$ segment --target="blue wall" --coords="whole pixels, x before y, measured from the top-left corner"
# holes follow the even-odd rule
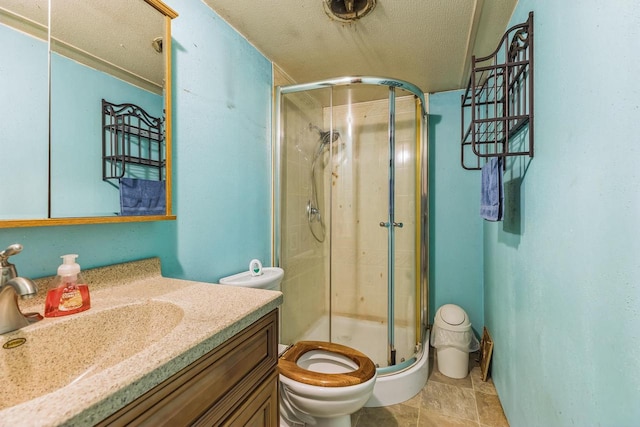
[[[157,256],[162,260],[163,273],[168,274],[175,261],[174,248],[176,226],[174,222],[164,222],[129,224],[113,224],[48,227],[0,229],[0,245],[2,250],[12,243],[21,243],[24,247],[23,252],[11,258],[21,276],[33,278],[55,275],[58,267],[61,263],[60,255],[72,253],[79,254],[78,262],[83,269]]]
[[[535,12],[535,156],[530,163],[522,159],[510,162],[506,180],[516,182],[508,196],[515,226],[508,232],[503,223],[484,223],[485,317],[494,341],[493,378],[511,426],[637,426],[640,421],[640,279],[640,173],[638,169],[640,122],[640,59],[640,2],[628,0],[605,3],[593,0],[578,2],[520,0],[510,24],[524,22],[530,9]]]
[[[270,259],[271,159],[271,101],[272,72],[271,63],[199,0],[177,1],[167,2],[181,15],[173,21],[174,143],[174,208],[178,221],[146,223],[4,229],[0,229],[0,247],[19,242],[25,246],[24,251],[13,259],[21,275],[34,278],[55,274],[61,255],[68,253],[79,253],[78,263],[84,268],[88,268],[153,256],[161,257],[164,276],[210,281],[247,268],[250,258],[261,258],[267,265]]]
[[[224,276],[248,269],[249,260],[259,257],[266,266],[270,261],[271,194],[271,110],[272,72],[271,63],[210,9],[199,0],[177,1],[168,2],[180,15],[173,23],[175,125],[174,129],[175,153],[174,162],[176,181],[174,201],[177,215],[176,265],[169,270],[170,275],[194,280],[215,281]]]
[[[476,171],[465,171],[460,165],[460,100],[462,90],[443,93],[431,94],[429,98],[429,141],[430,249],[430,318],[431,322],[438,307],[444,304],[451,303],[461,306],[467,313],[476,332],[481,334],[484,323],[483,286],[482,221],[479,214],[480,204],[480,173]]]

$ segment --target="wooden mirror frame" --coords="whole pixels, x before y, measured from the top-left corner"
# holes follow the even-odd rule
[[[167,154],[166,163],[166,215],[125,216],[68,217],[57,218],[0,220],[0,228],[13,228],[70,225],[116,223],[147,222],[154,221],[175,220],[176,216],[172,212],[172,75],[171,66],[172,62],[171,47],[171,21],[179,15],[160,0],[143,0],[165,16],[165,34],[163,42],[163,49],[165,57],[164,68],[165,79],[164,90],[164,104],[166,120],[165,125],[165,149]]]

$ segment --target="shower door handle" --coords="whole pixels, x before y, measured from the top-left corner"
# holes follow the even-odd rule
[[[384,227],[388,228],[390,225],[390,223],[388,222],[380,222],[379,225],[380,227]],[[393,222],[392,224],[394,227],[403,228],[403,223]]]

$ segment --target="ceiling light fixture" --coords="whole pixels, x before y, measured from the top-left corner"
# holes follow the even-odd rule
[[[325,12],[333,19],[343,22],[351,22],[359,19],[365,16],[375,8],[377,0],[323,0]]]

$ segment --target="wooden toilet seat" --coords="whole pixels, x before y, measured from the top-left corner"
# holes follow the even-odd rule
[[[280,358],[278,362],[279,373],[297,382],[306,384],[324,387],[342,387],[361,384],[369,380],[374,376],[376,368],[372,361],[364,354],[352,348],[338,344],[320,341],[300,341],[287,350]],[[357,364],[358,368],[351,372],[336,374],[331,374],[315,372],[304,369],[297,365],[298,360],[303,354],[314,350],[318,350],[331,352],[344,356],[348,358]]]

